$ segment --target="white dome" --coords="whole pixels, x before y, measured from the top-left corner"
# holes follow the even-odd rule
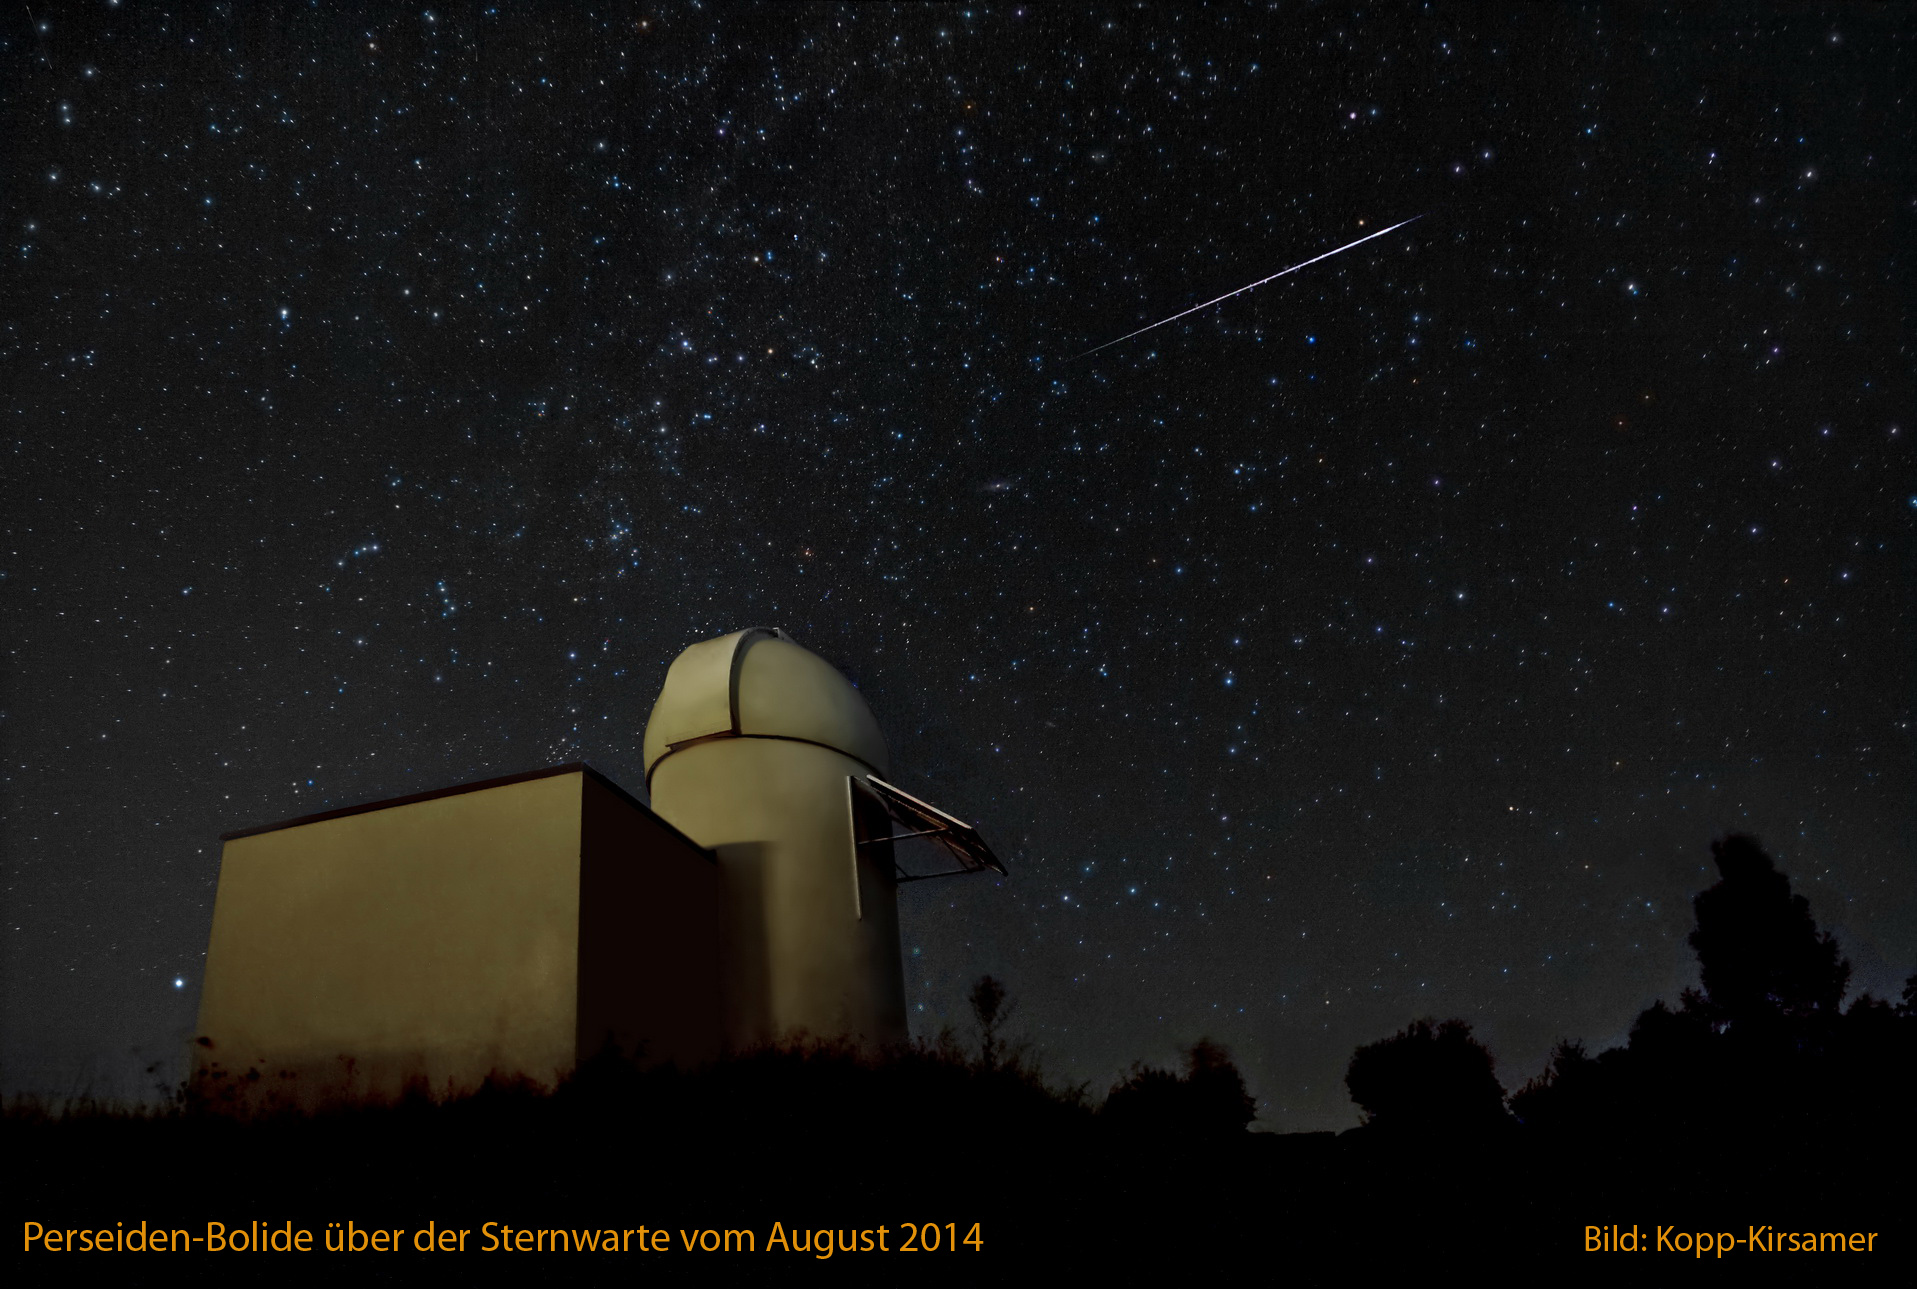
[[[644,739],[645,772],[648,784],[659,761],[690,743],[729,737],[788,739],[825,746],[853,757],[881,775],[887,773],[888,754],[879,728],[860,694],[833,666],[773,628],[754,628],[691,645],[674,660],[648,721]]]

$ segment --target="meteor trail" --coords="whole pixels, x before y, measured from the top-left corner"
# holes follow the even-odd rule
[[[1075,361],[1106,348],[1209,307],[1335,255],[1372,239],[1383,236],[1423,217],[1419,215],[1292,266],[1214,299],[1193,307],[1100,345],[1075,356],[1071,361]]]

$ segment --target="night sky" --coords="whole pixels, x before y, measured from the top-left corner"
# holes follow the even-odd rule
[[[1716,879],[1707,844],[1729,829],[1760,836],[1857,968],[1851,988],[1893,997],[1917,964],[1912,761],[1913,409],[1907,247],[1917,244],[1908,8],[1464,9],[664,6],[654,9],[164,6],[96,0],[0,16],[5,221],[0,586],[4,602],[4,1090],[138,1092],[184,1073],[224,830],[579,759],[641,791],[640,734],[669,662],[688,643],[751,625],[781,626],[860,684],[890,741],[898,783],[980,826],[1012,871],[901,893],[914,1033],[963,1024],[968,982],[994,972],[1019,1000],[1010,1028],[1056,1077],[1103,1093],[1134,1059],[1165,1064],[1201,1035],[1229,1045],[1273,1130],[1355,1124],[1341,1079],[1352,1050],[1426,1015],[1470,1019],[1515,1089],[1561,1037],[1619,1042],[1639,1009],[1696,982],[1690,897]],[[1089,348],[1414,215],[1411,226],[1082,360]]]

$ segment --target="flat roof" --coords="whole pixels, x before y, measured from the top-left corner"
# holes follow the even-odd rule
[[[706,850],[662,818],[612,779],[585,762],[570,763],[345,807],[223,833],[219,839],[223,842],[354,815],[551,777],[581,773],[610,791],[627,804],[643,812],[660,825],[703,854]]]

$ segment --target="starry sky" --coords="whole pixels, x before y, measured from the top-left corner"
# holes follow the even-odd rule
[[[1200,1035],[1230,1046],[1273,1130],[1355,1124],[1341,1079],[1352,1050],[1425,1015],[1470,1019],[1515,1089],[1561,1037],[1617,1042],[1639,1009],[1695,982],[1689,897],[1715,880],[1707,843],[1733,828],[1760,836],[1878,995],[1917,968],[1911,721],[1913,524],[1911,15],[1897,6],[1441,9],[1312,5],[1023,7],[166,5],[80,0],[0,16],[4,149],[3,776],[4,1090],[135,1092],[183,1072],[225,830],[581,758],[641,791],[641,730],[668,663],[686,644],[749,625],[781,626],[860,684],[891,743],[897,782],[977,824],[1012,870],[902,892],[908,998],[917,1034],[964,1023],[967,983],[992,971],[1019,1001],[1010,1027],[1054,1077],[1104,1091],[1133,1061],[1168,1062]],[[1411,226],[1084,359],[1089,348],[1414,215]]]

